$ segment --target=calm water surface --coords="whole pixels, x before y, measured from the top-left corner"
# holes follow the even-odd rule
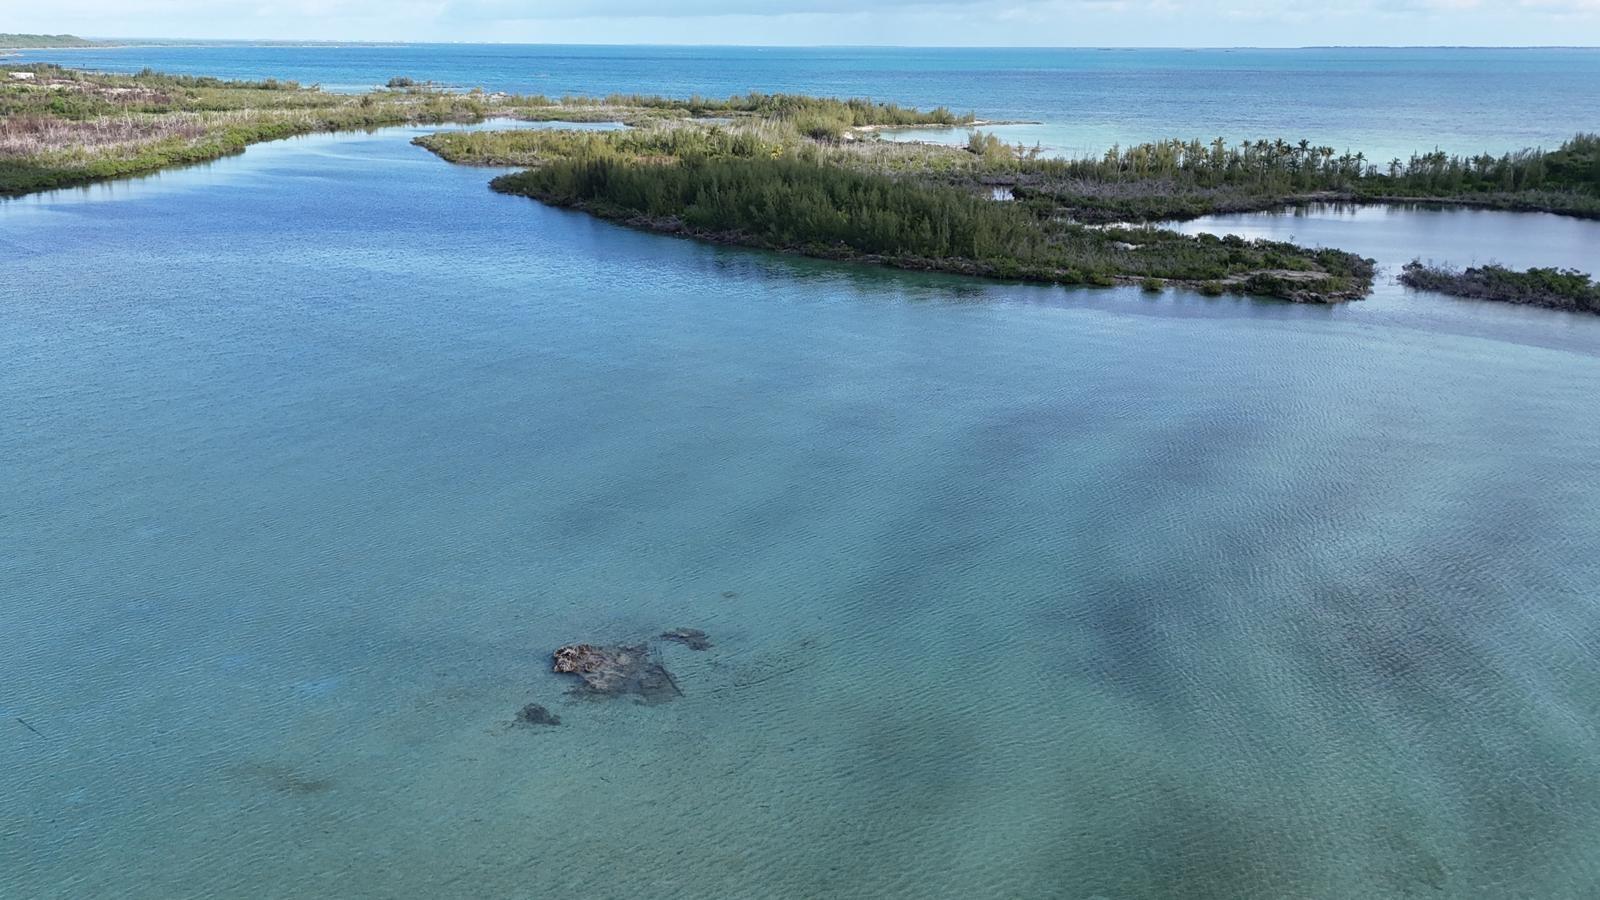
[[[1534,267],[1572,267],[1587,272],[1600,272],[1600,222],[1543,214],[1512,214],[1483,210],[1318,204],[1275,212],[1219,215],[1163,226],[1184,233],[1237,234],[1244,237],[1296,242],[1304,245],[1342,248],[1378,260],[1380,264],[1395,270],[1413,259],[1460,266],[1496,263],[1519,269]]]
[[[444,165],[394,130],[269,144],[209,166],[0,205],[0,897],[640,897],[1585,898],[1600,892],[1600,554],[1600,319],[1450,300],[1382,286],[1374,299],[1327,310],[1239,299],[1008,286],[807,262],[636,233],[485,190],[489,172]],[[709,631],[711,651],[663,650],[685,696],[657,706],[574,700],[548,668],[549,650],[572,640],[635,640],[680,625]],[[565,723],[542,731],[508,724],[525,702],[548,704]],[[1474,255],[1510,254],[1497,236],[1544,221],[1495,217]],[[1394,219],[1396,245],[1428,235]]]

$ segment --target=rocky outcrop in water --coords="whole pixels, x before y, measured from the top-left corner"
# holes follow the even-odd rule
[[[664,702],[682,694],[674,678],[657,659],[648,644],[607,646],[590,644],[575,644],[559,648],[553,655],[555,672],[577,676],[582,682],[576,692],[602,697],[634,695],[648,702]]]

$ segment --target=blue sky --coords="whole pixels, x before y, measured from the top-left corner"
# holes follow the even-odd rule
[[[274,39],[551,42],[558,43],[869,44],[1020,46],[1295,46],[1318,44],[1600,45],[1600,0],[1157,0],[46,0],[0,0],[0,31],[70,33],[93,36]]]

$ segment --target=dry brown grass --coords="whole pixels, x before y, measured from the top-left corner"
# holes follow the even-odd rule
[[[20,157],[67,150],[94,152],[108,152],[173,138],[196,139],[205,134],[207,126],[199,113],[175,113],[161,116],[117,116],[84,121],[73,121],[41,116],[17,116],[0,119],[0,156]]]

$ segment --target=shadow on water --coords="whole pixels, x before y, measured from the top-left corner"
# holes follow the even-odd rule
[[[334,780],[310,775],[295,767],[277,762],[256,761],[241,764],[228,770],[230,776],[256,785],[274,793],[291,797],[302,797],[322,794],[334,789]]]

